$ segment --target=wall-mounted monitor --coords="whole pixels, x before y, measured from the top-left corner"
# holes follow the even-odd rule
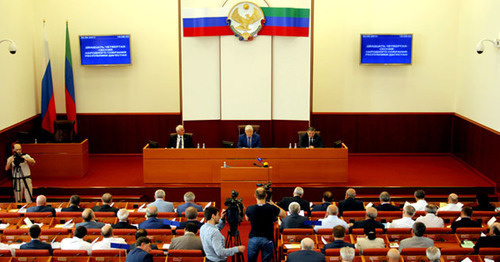
[[[79,37],[80,39],[80,44],[81,64],[84,65],[106,66],[117,65],[131,65],[130,39],[130,35],[83,35]]]
[[[397,65],[411,65],[412,61],[412,46],[413,34],[361,34],[361,57],[360,64],[366,64]]]

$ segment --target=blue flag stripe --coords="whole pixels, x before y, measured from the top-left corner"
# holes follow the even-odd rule
[[[48,110],[49,104],[50,101],[53,95],[52,79],[51,68],[51,64],[50,59],[48,63],[43,77],[42,80],[42,119],[44,118]]]
[[[72,67],[67,58],[65,58],[65,81],[68,93],[70,94],[74,102],[76,102],[75,100],[74,81],[73,76],[73,72]]]
[[[227,17],[207,17],[205,18],[184,18],[183,21],[183,27],[186,28],[206,27],[210,27],[227,26],[227,22],[226,21]]]
[[[309,26],[309,18],[305,18],[285,17],[265,17],[266,21],[265,26],[271,26],[292,27],[297,27],[308,28]]]

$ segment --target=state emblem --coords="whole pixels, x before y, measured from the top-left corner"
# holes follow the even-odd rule
[[[228,15],[227,22],[229,26],[236,36],[241,40],[246,41],[250,41],[257,37],[258,33],[262,28],[266,21],[262,9],[257,5],[253,3],[249,2],[241,2],[233,6]]]

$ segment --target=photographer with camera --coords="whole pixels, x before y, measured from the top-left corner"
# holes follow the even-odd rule
[[[27,204],[32,202],[32,181],[29,175],[31,175],[29,165],[33,165],[37,162],[27,154],[23,154],[21,144],[15,143],[12,150],[13,155],[8,158],[5,168],[6,172],[7,170],[12,169],[13,188],[14,192],[15,202],[22,202],[23,193]]]
[[[274,223],[277,219],[278,216],[283,218],[286,216],[286,212],[270,200],[266,202],[266,189],[263,187],[258,187],[255,191],[255,195],[257,203],[256,205],[249,206],[246,211],[246,219],[251,222],[251,229],[249,234],[248,251],[248,261],[250,262],[257,261],[259,252],[262,252],[262,261],[273,261],[274,245]]]

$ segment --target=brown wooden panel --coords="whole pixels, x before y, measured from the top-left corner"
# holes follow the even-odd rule
[[[246,167],[230,167],[226,168],[222,167],[220,170],[220,178],[221,182],[240,181],[269,181],[269,173],[272,168]]]
[[[221,206],[224,206],[224,201],[231,196],[232,189],[239,193],[238,199],[241,198],[243,199],[243,203],[245,207],[256,204],[255,193],[255,189],[257,188],[256,183],[266,183],[268,180],[254,181],[239,181],[221,182],[221,194],[220,196]]]
[[[273,126],[273,147],[279,147],[286,148],[288,147],[291,142],[293,147],[294,142],[298,144],[298,131],[306,130],[309,126],[309,121],[303,121],[281,120],[273,120],[272,124]]]

